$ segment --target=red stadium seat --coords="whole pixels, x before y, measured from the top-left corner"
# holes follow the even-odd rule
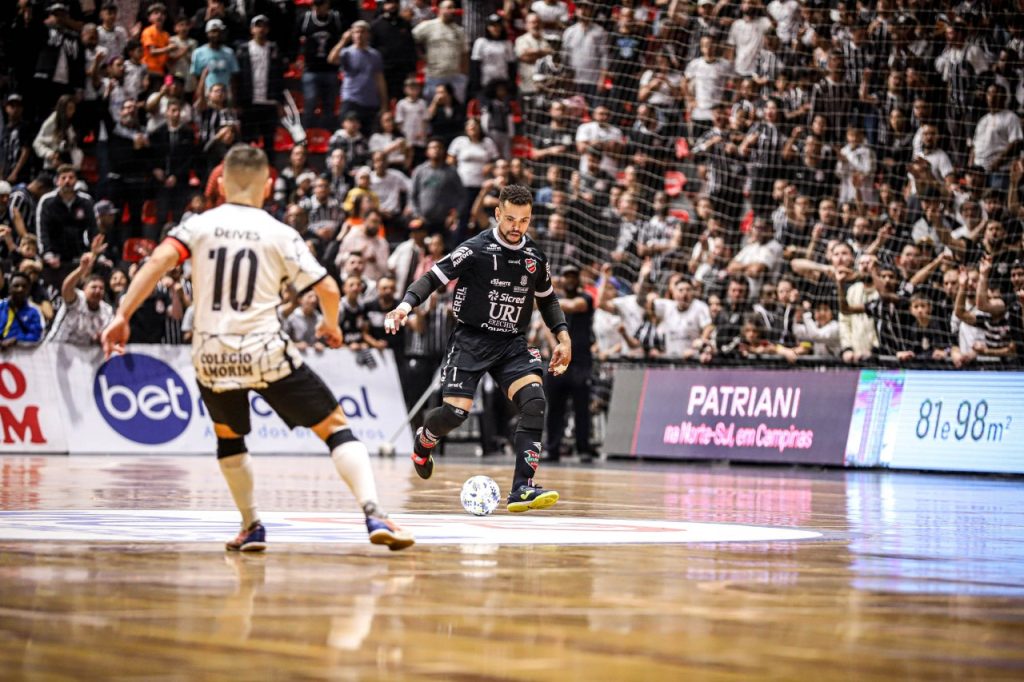
[[[510,103],[510,109],[513,116],[513,120],[516,125],[520,125],[523,120],[522,110],[517,100],[512,100]]]
[[[307,148],[310,153],[315,154],[326,154],[328,149],[328,143],[332,133],[326,129],[318,128],[312,128],[307,131]]]
[[[274,147],[274,152],[290,152],[294,146],[294,142],[288,131],[282,127],[278,127],[275,134]]]
[[[516,158],[529,159],[532,151],[532,144],[528,138],[524,136],[514,136],[512,140],[512,156]]]
[[[151,240],[143,238],[128,238],[124,244],[122,257],[124,261],[133,262],[137,262],[149,256],[156,247],[156,243]]]
[[[304,59],[301,57],[291,64],[290,63],[288,70],[284,73],[284,78],[290,80],[300,80],[304,71]]]
[[[148,200],[143,203],[142,212],[142,223],[148,225],[154,225],[158,223],[159,217],[157,213],[155,200]]]
[[[752,227],[754,220],[754,214],[752,210],[748,210],[741,221],[740,226],[740,231],[744,234],[749,233]]]
[[[674,198],[680,195],[687,182],[686,176],[681,171],[669,171],[665,173],[665,183],[664,187],[666,194],[670,197]]]
[[[682,222],[688,224],[690,221],[690,215],[688,211],[684,209],[673,209],[668,212],[671,216],[676,218]]]
[[[680,137],[676,139],[675,146],[675,155],[678,160],[684,160],[689,157],[690,151],[686,137]]]
[[[99,181],[98,166],[96,157],[88,154],[83,157],[80,172],[82,178],[91,185],[96,185]]]

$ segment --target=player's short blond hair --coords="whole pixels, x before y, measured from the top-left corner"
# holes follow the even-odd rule
[[[245,144],[237,144],[230,149],[224,159],[224,173],[239,171],[243,173],[249,173],[266,169],[268,165],[268,161],[266,156],[263,151],[258,148]]]

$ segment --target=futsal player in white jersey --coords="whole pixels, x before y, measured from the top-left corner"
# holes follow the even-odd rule
[[[339,289],[293,229],[279,222],[261,208],[271,188],[266,155],[259,149],[238,144],[226,156],[221,184],[228,203],[194,217],[173,229],[135,276],[101,339],[106,355],[122,351],[129,338],[129,319],[167,271],[191,257],[194,313],[193,356],[200,393],[214,423],[219,465],[242,517],[242,530],[226,547],[238,551],[264,551],[267,533],[260,521],[254,498],[253,467],[243,437],[251,431],[248,392],[257,391],[288,425],[309,427],[328,445],[333,462],[364,511],[370,542],[398,550],[415,544],[412,535],[396,526],[380,508],[367,448],[353,434],[333,393],[306,364],[282,328],[277,312],[283,286],[291,283],[300,293],[311,288],[319,299],[324,316],[316,332],[334,348],[341,346],[342,335],[338,323]]]

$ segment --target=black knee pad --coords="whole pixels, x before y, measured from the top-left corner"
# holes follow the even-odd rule
[[[331,452],[337,447],[346,443],[359,440],[358,439],[349,427],[345,427],[329,435],[325,442]]]
[[[427,415],[424,424],[425,428],[434,436],[439,437],[446,435],[460,426],[469,417],[469,412],[445,402],[440,407],[433,410]]]
[[[237,455],[247,452],[247,448],[243,437],[231,438],[225,438],[217,437],[217,458],[220,459]]]
[[[543,430],[546,405],[546,396],[540,383],[532,383],[523,387],[514,395],[513,399],[520,413],[519,428],[538,432]]]

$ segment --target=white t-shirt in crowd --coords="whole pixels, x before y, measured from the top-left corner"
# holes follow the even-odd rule
[[[513,81],[515,74],[509,71],[509,63],[515,61],[515,54],[512,44],[508,41],[491,40],[483,37],[477,39],[474,43],[471,54],[471,60],[480,61],[481,69],[480,73],[481,85],[485,86],[494,81],[501,80]]]
[[[494,142],[489,138],[485,137],[479,142],[474,142],[467,136],[459,136],[453,140],[448,149],[448,154],[456,159],[456,169],[464,187],[481,187],[484,180],[484,166],[499,158],[500,154]]]
[[[403,192],[408,196],[411,192],[411,179],[399,170],[388,168],[382,178],[371,171],[370,180],[370,188],[379,197],[381,210],[391,214],[399,213],[402,209],[401,196]]]
[[[281,301],[282,285],[290,283],[300,292],[327,276],[299,234],[261,209],[235,204],[225,204],[194,217],[171,230],[169,238],[181,245],[183,259],[191,258],[194,314],[192,353],[198,382],[216,391],[263,387],[290,374],[292,369],[302,364],[301,357],[283,330],[277,309]]]
[[[676,302],[668,299],[655,299],[655,311],[659,320],[658,330],[664,340],[666,357],[675,358],[682,358],[687,351],[693,351],[693,342],[699,338],[703,329],[712,323],[709,307],[702,301],[698,299],[693,300],[685,310],[680,310]]]
[[[629,295],[618,297],[612,300],[611,303],[622,320],[628,334],[634,334],[640,326],[644,318],[644,310],[642,304],[638,302],[636,294],[629,294]]]
[[[619,329],[622,319],[619,315],[614,314],[602,309],[595,310],[592,328],[598,352],[602,353],[610,357],[618,357],[624,354],[626,347],[625,341]],[[611,352],[617,344],[621,344],[617,352]]]
[[[514,51],[518,61],[519,85],[521,93],[536,93],[537,87],[533,80],[537,62],[527,63],[522,60],[522,56],[527,53],[536,52],[544,50],[552,50],[551,46],[544,37],[536,38],[529,33],[525,33],[516,39],[514,45]]]
[[[690,61],[685,70],[685,77],[693,86],[695,105],[691,115],[694,120],[711,121],[712,107],[722,100],[726,84],[734,72],[731,63],[724,59],[718,59],[713,62],[708,62],[701,56]]]
[[[729,31],[727,43],[735,48],[734,64],[736,72],[743,76],[749,76],[754,74],[756,58],[762,46],[765,35],[772,30],[771,20],[762,16],[749,21],[741,18],[733,22]]]
[[[395,121],[402,131],[409,144],[415,147],[425,147],[427,143],[428,119],[427,115],[428,105],[424,99],[411,100],[403,98],[396,103]]]
[[[1005,160],[1001,167],[996,167],[996,161],[1013,143],[1024,139],[1019,116],[1008,109],[994,113],[988,113],[979,120],[976,127],[973,142],[974,158],[975,164],[983,167],[989,172],[1002,170],[1010,163],[1010,159]]]
[[[590,121],[579,126],[576,133],[575,141],[588,143],[612,141],[624,143],[625,139],[620,129],[609,124],[602,124],[596,121]],[[613,177],[618,174],[618,166],[614,158],[609,154],[603,152],[601,162],[601,169]],[[589,172],[587,155],[583,154],[580,159],[580,172]]]
[[[75,302],[69,303],[63,301],[47,337],[47,342],[56,342],[80,345],[98,345],[100,334],[112,318],[113,310],[109,303],[101,301],[97,309],[93,310],[88,307],[83,290],[75,289]]]
[[[549,4],[540,0],[536,0],[530,7],[530,11],[537,14],[542,24],[550,24],[561,23],[564,25],[569,23],[569,13],[567,3],[560,0],[553,4]]]
[[[800,3],[796,0],[772,0],[766,7],[767,12],[777,25],[776,31],[779,38],[784,44],[789,43],[796,37],[800,22]]]

